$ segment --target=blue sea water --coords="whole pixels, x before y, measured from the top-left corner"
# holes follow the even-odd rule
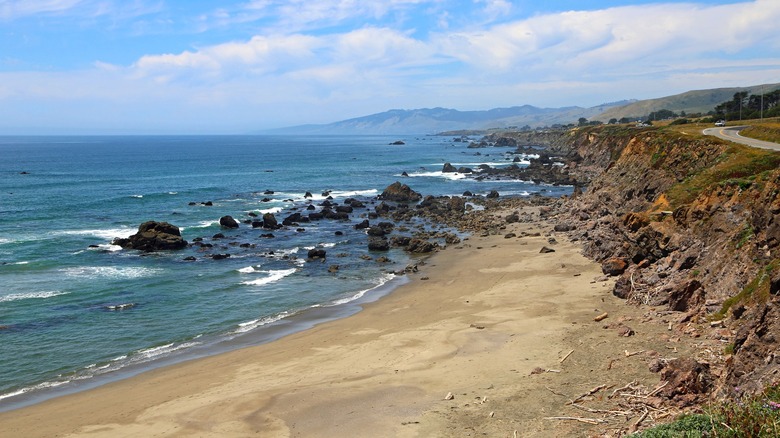
[[[357,209],[349,222],[325,220],[272,231],[273,239],[259,236],[269,232],[243,223],[238,230],[223,230],[217,221],[226,214],[240,221],[271,211],[279,220],[312,204],[318,207],[329,192],[336,204],[351,196],[369,203],[388,185],[399,180],[426,195],[459,195],[468,190],[480,195],[496,189],[504,196],[561,195],[572,188],[541,186],[518,181],[482,181],[440,171],[446,161],[456,166],[509,165],[513,157],[511,148],[467,149],[466,144],[445,137],[421,136],[403,138],[405,145],[389,145],[399,137],[373,136],[284,137],[278,136],[89,136],[81,137],[0,137],[0,410],[21,406],[66,391],[184,358],[200,356],[272,339],[274,329],[279,334],[347,313],[344,307],[379,295],[400,281],[390,273],[406,266],[410,258],[398,249],[385,254],[369,253],[365,233],[352,227],[369,211]],[[148,220],[167,221],[179,227],[186,241],[201,237],[214,248],[191,247],[181,251],[145,254],[111,245],[113,238],[133,235],[139,224]],[[321,246],[329,253],[326,263],[305,261],[307,250]],[[385,265],[364,257],[386,255],[394,262]],[[213,261],[208,254],[229,252],[230,258]],[[340,265],[337,273],[327,272],[331,263]],[[221,232],[225,239],[211,238]]]

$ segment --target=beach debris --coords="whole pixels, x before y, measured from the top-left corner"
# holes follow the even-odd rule
[[[607,388],[607,385],[600,385],[598,386],[593,388],[587,392],[570,401],[565,404],[569,405],[573,405],[587,397],[589,397],[603,389]]]
[[[607,423],[607,421],[603,419],[593,418],[571,417],[545,417],[544,420],[567,420],[576,421],[589,424],[595,425]]]
[[[599,322],[607,318],[610,315],[606,312],[595,317],[594,320],[595,322]]]
[[[567,353],[559,362],[562,363],[576,350],[573,349]]]
[[[540,251],[541,254],[551,253],[555,252],[555,250],[546,246],[543,246]]]
[[[453,400],[455,398],[452,392],[448,392],[446,396],[445,395],[444,400]]]
[[[642,350],[634,352],[629,352],[628,350],[624,350],[624,353],[626,357],[629,357],[640,354],[645,352],[647,350]]]
[[[471,324],[470,326],[471,328],[475,328],[479,330],[485,329],[485,326],[483,325]]]

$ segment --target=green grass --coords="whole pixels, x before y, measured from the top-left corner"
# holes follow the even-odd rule
[[[724,318],[729,310],[736,305],[741,304],[745,304],[764,303],[770,298],[770,282],[773,272],[780,267],[780,260],[775,259],[764,267],[749,284],[744,287],[738,294],[725,300],[719,311],[714,313],[710,317],[711,320],[719,320]]]
[[[738,183],[743,188],[749,187],[755,178],[766,172],[780,167],[780,153],[776,152],[737,145],[730,145],[723,154],[719,156],[714,165],[700,172],[690,176],[670,189],[666,195],[672,208],[689,203],[705,190],[717,184],[732,183]]]
[[[780,143],[780,125],[779,121],[774,123],[764,123],[753,126],[740,131],[740,134],[744,136],[770,142]]]
[[[674,422],[657,426],[631,436],[638,438],[692,438],[707,437],[730,438],[767,438],[780,436],[780,388],[776,384],[766,388],[761,394],[750,396],[741,396],[737,388],[734,400],[711,405],[707,408],[704,414],[687,414],[680,417]]]

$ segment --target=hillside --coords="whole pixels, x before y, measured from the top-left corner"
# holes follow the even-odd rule
[[[676,112],[684,111],[688,113],[701,113],[705,114],[719,104],[732,99],[735,93],[746,91],[750,94],[761,94],[762,90],[768,92],[780,88],[780,84],[768,84],[745,87],[724,88],[690,91],[675,95],[653,99],[637,101],[624,106],[610,108],[598,115],[593,119],[607,123],[611,118],[620,119],[624,117],[631,118],[639,118],[644,117],[654,111],[666,109]]]
[[[540,108],[528,105],[479,111],[462,111],[445,108],[428,108],[408,110],[397,109],[370,115],[322,125],[306,125],[284,128],[262,132],[274,134],[433,134],[445,131],[460,130],[485,130],[499,128],[517,128],[528,125],[532,128],[562,124],[575,123],[580,117],[591,118],[613,107],[623,105],[628,101],[622,101],[589,108],[574,107],[554,108]]]

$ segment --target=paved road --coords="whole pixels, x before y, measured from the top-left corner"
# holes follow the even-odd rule
[[[780,144],[771,142],[763,141],[741,136],[738,132],[748,127],[749,126],[730,126],[728,127],[722,127],[708,128],[703,130],[703,134],[716,136],[716,137],[727,140],[757,148],[774,150],[776,151],[780,151]]]

